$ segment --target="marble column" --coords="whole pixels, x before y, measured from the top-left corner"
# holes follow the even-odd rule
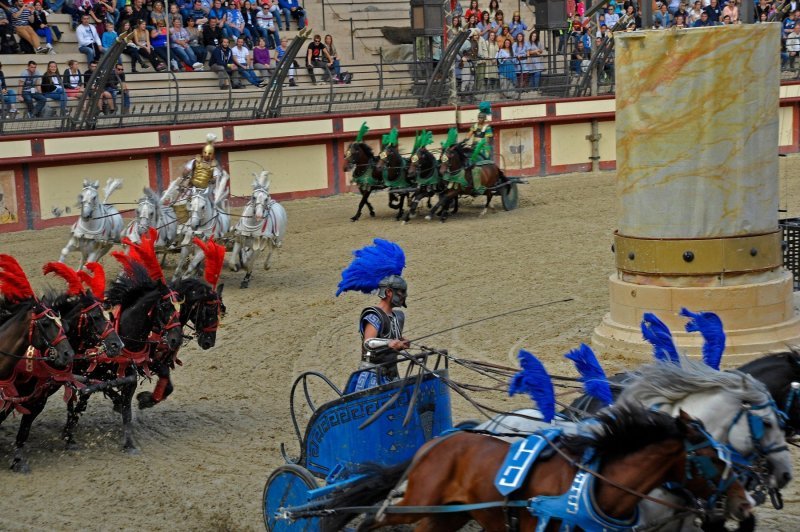
[[[728,332],[727,360],[733,363],[763,353],[783,349],[787,343],[800,343],[800,321],[794,310],[791,273],[782,267],[781,234],[778,225],[778,125],[780,24],[765,24],[635,32],[615,35],[618,229],[614,236],[616,271],[610,278],[610,311],[595,331],[593,341],[600,352],[649,357],[649,347],[642,342],[639,325],[643,312],[653,312],[669,325],[684,353],[699,353],[700,336],[683,333],[684,320],[677,315],[680,308],[718,312]]]

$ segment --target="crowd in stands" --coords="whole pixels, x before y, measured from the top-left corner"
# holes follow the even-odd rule
[[[42,74],[36,61],[31,61],[19,76],[13,75],[15,83],[8,83],[1,66],[0,118],[17,116],[17,103],[24,103],[27,117],[42,117],[48,100],[58,100],[60,112],[65,113],[67,100],[80,97],[100,58],[121,36],[127,45],[98,105],[103,112],[114,113],[117,96],[123,96],[123,110],[130,105],[123,62],[129,62],[129,72],[150,71],[186,71],[211,70],[218,75],[220,89],[241,88],[247,83],[261,88],[267,85],[276,65],[286,53],[287,40],[279,35],[282,29],[289,31],[293,22],[298,31],[306,27],[306,16],[300,0],[179,0],[169,3],[168,11],[161,0],[0,0],[0,54],[19,53],[54,53],[53,44],[61,38],[61,30],[47,23],[47,15],[58,12],[70,15],[77,42],[76,49],[87,58],[84,72],[73,59],[61,73],[57,61],[50,61]],[[339,57],[331,35],[316,35],[305,52],[306,67],[313,84],[317,82],[315,72],[321,71],[323,83],[342,82]],[[299,66],[295,60],[289,72],[289,86],[296,86],[296,73]]]

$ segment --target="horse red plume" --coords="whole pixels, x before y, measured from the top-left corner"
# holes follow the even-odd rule
[[[91,271],[92,275],[83,270],[77,272],[78,276],[89,289],[97,300],[102,301],[104,300],[106,280],[105,272],[102,266],[96,262],[88,262],[84,267]]]
[[[9,302],[13,303],[36,297],[26,275],[16,260],[12,256],[5,254],[0,254],[0,292]]]
[[[215,242],[212,236],[207,243],[196,237],[192,240],[203,252],[206,258],[205,271],[205,279],[212,287],[216,288],[223,267],[225,251],[225,247]]]
[[[122,266],[125,272],[129,277],[133,278],[134,274],[133,262],[133,258],[120,251],[112,251],[111,254]]]
[[[134,243],[126,237],[122,239],[122,244],[129,246],[129,254],[132,259],[142,263],[152,279],[161,281],[167,283],[155,251],[155,243],[158,238],[158,234],[156,230],[151,227],[146,235],[141,235],[141,244]]]
[[[69,295],[80,295],[83,291],[83,286],[77,272],[65,264],[57,262],[49,262],[44,265],[42,270],[45,275],[52,273],[65,280],[68,286],[67,293]]]

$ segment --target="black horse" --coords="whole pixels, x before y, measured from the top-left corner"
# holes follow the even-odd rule
[[[445,190],[445,184],[439,172],[439,163],[433,153],[428,150],[426,146],[421,146],[411,158],[408,169],[409,179],[413,179],[416,184],[416,190],[409,199],[409,207],[403,223],[407,223],[411,218],[416,216],[419,203],[426,199],[428,209],[432,208],[431,200],[433,196],[442,194]],[[456,196],[452,214],[458,213],[458,198]]]
[[[131,270],[118,276],[107,292],[105,300],[107,305],[118,305],[116,312],[116,329],[125,346],[120,356],[86,364],[76,365],[76,371],[80,371],[90,383],[81,393],[77,401],[68,402],[68,417],[63,436],[69,449],[75,446],[73,434],[81,414],[85,409],[91,394],[100,390],[113,401],[115,410],[121,414],[123,425],[123,450],[134,454],[137,450],[132,433],[132,413],[131,404],[137,385],[138,376],[146,376],[149,372],[148,364],[153,351],[163,343],[169,349],[178,349],[183,339],[177,296],[163,281],[152,279],[145,268],[136,262],[131,262]]]
[[[31,295],[27,298],[13,301],[5,300],[0,301],[0,390],[5,398],[0,401],[0,423],[17,406],[24,413],[17,436],[15,452],[10,465],[14,472],[28,472],[30,469],[24,454],[24,444],[27,440],[33,420],[41,412],[26,412],[26,406],[33,398],[36,380],[35,373],[41,372],[71,375],[69,370],[74,354],[59,317],[49,306]]]
[[[383,148],[379,156],[375,167],[375,171],[381,178],[385,187],[389,190],[389,208],[398,210],[396,220],[400,220],[404,213],[404,206],[405,200],[411,195],[409,189],[416,186],[408,171],[408,160],[402,157],[397,146],[393,144]],[[396,193],[392,190],[398,190]]]
[[[217,331],[220,319],[224,314],[226,309],[222,301],[223,284],[216,291],[209,285],[196,278],[186,278],[178,281],[172,286],[181,301],[180,308],[180,321],[182,326],[193,329],[199,346],[204,350],[208,350],[215,345]],[[136,396],[140,409],[149,408],[162,401],[171,394],[174,388],[171,381],[170,374],[176,363],[180,363],[177,357],[179,349],[169,350],[163,343],[160,349],[156,349],[150,362],[150,368],[159,378],[154,392],[146,391],[141,392]]]
[[[371,217],[375,217],[375,213],[374,209],[368,200],[372,191],[385,188],[381,178],[373,176],[378,159],[375,157],[371,147],[367,144],[362,142],[353,142],[348,148],[345,153],[345,161],[343,169],[345,172],[352,171],[352,182],[357,185],[361,194],[361,199],[356,214],[350,219],[355,222],[361,217],[362,209],[366,206]]]
[[[480,215],[484,215],[490,206],[494,194],[495,186],[508,180],[496,164],[490,161],[474,164],[470,163],[471,154],[462,141],[448,148],[442,156],[439,172],[448,183],[447,189],[441,196],[440,200],[425,218],[429,220],[438,213],[442,222],[447,220],[449,205],[461,195],[469,195],[474,197],[480,195],[486,195],[486,203]]]

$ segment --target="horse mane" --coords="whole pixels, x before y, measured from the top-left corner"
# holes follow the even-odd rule
[[[676,420],[667,414],[647,409],[639,405],[618,405],[601,410],[595,418],[597,422],[591,421],[580,426],[585,430],[582,434],[567,436],[562,441],[563,448],[569,453],[580,456],[589,448],[593,448],[598,458],[605,459],[628,455],[650,445],[670,439],[683,439],[685,435]]]
[[[34,305],[35,301],[33,298],[22,300],[9,300],[3,297],[0,297],[0,327],[3,326],[19,313],[26,312]]]
[[[91,298],[84,293],[72,294],[68,292],[59,292],[50,288],[46,289],[41,299],[48,306],[60,314],[64,317],[77,306],[83,306],[88,303],[85,298]]]
[[[159,282],[151,278],[146,268],[138,262],[130,261],[130,271],[120,274],[111,284],[106,293],[105,301],[110,305],[119,305],[125,308],[129,307],[135,303],[144,295],[151,292],[159,290]]]
[[[186,299],[186,303],[190,305],[195,302],[200,301],[204,301],[213,298],[213,290],[209,285],[197,278],[187,278],[176,281],[172,286],[181,299]],[[194,293],[204,294],[203,296],[193,298],[190,296]]]
[[[375,158],[375,156],[372,147],[368,144],[364,142],[357,142],[352,144],[359,146],[364,151],[370,161],[371,160]]]
[[[765,385],[749,375],[738,371],[718,371],[708,367],[702,362],[683,357],[680,365],[662,362],[643,366],[631,373],[618,400],[622,405],[641,404],[648,406],[658,403],[677,402],[692,394],[714,392],[725,392],[731,394],[737,401],[758,404],[768,401],[770,396]]]
[[[160,218],[162,215],[162,211],[160,197],[155,191],[148,187],[143,187],[143,193],[146,200],[154,205],[155,213],[157,218]]]

